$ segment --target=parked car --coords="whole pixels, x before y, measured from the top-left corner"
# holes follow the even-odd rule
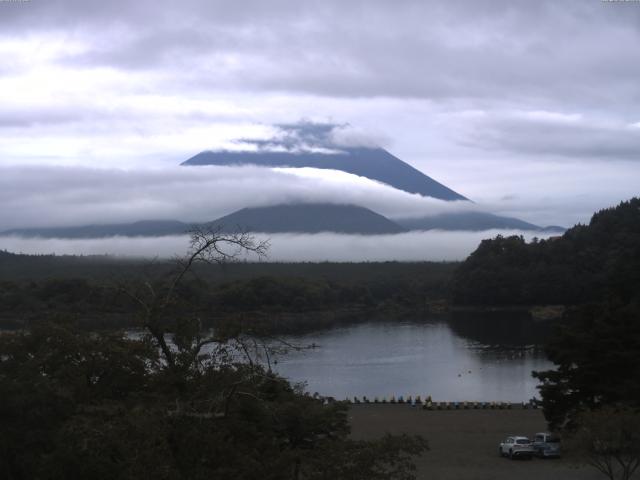
[[[499,452],[500,456],[507,456],[512,459],[519,458],[531,459],[534,453],[532,442],[528,437],[522,436],[509,436],[499,445]]]
[[[560,439],[557,435],[544,432],[536,433],[534,437],[533,446],[536,456],[543,458],[552,457],[559,457],[561,454]]]

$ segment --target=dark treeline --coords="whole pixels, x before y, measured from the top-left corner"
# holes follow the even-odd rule
[[[288,264],[266,263],[233,263],[222,266],[198,265],[191,276],[181,284],[178,299],[167,315],[190,312],[199,316],[205,324],[212,324],[222,316],[245,314],[242,318],[252,317],[281,331],[301,330],[332,325],[354,317],[355,310],[370,312],[377,310],[425,308],[447,297],[448,282],[455,266],[451,263],[409,263],[387,262],[358,264],[340,263],[316,263]],[[127,284],[147,278],[158,278],[170,270],[172,262],[147,262],[88,257],[23,256],[4,253],[0,261],[0,306],[0,326],[15,328],[27,325],[33,320],[49,316],[70,316],[90,327],[125,327],[135,324],[134,312],[138,306],[125,294]],[[25,265],[31,276],[21,276],[21,265]]]
[[[198,277],[211,282],[217,282],[248,279],[263,276],[316,278],[353,283],[375,281],[385,283],[412,278],[421,279],[433,278],[432,285],[451,274],[458,262],[361,262],[357,263],[341,262],[246,262],[240,261],[217,265],[198,265],[194,267],[194,272]],[[12,253],[0,250],[0,280],[39,280],[53,278],[64,278],[85,279],[97,281],[110,281],[121,278],[153,277],[170,271],[176,265],[171,259],[150,261],[141,259],[105,256],[45,255],[28,255]]]
[[[588,225],[578,225],[568,230],[563,236],[527,242],[520,236],[502,237],[483,241],[480,245],[456,271],[452,283],[452,296],[454,303],[465,305],[514,305],[555,304],[576,305],[600,299],[616,297],[619,302],[628,303],[640,290],[640,198],[634,198],[615,207],[595,213]]]

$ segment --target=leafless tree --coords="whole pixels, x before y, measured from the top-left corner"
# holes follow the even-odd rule
[[[191,241],[187,255],[174,259],[173,266],[169,273],[159,274],[157,267],[147,279],[120,284],[119,290],[139,305],[139,323],[160,353],[159,368],[164,368],[177,385],[184,385],[187,379],[205,372],[212,367],[249,366],[252,384],[272,380],[272,356],[311,347],[299,346],[263,332],[258,335],[251,331],[243,331],[245,327],[235,319],[217,323],[214,329],[205,330],[199,317],[190,316],[188,302],[182,302],[180,287],[189,274],[194,274],[197,264],[223,264],[251,256],[258,259],[265,259],[269,246],[268,240],[259,241],[246,232],[227,234],[220,228],[200,228],[190,231]],[[238,380],[222,385],[218,394],[196,401],[192,399],[187,401],[177,396],[170,414],[201,418],[225,418],[235,398],[243,396],[254,396],[250,388],[246,388],[247,377],[240,376]]]
[[[206,345],[224,343],[230,336],[223,337],[213,334],[205,334],[199,318],[192,319],[180,318],[173,327],[174,342],[179,347],[177,351],[171,347],[167,338],[167,328],[164,321],[168,310],[176,301],[177,291],[180,285],[199,263],[214,264],[222,264],[235,261],[248,255],[252,255],[258,259],[265,259],[269,246],[269,240],[259,241],[246,232],[232,233],[225,233],[221,227],[198,227],[190,231],[190,247],[187,255],[175,259],[175,266],[164,278],[147,279],[141,282],[130,283],[126,285],[120,284],[118,289],[136,303],[140,310],[140,326],[153,338],[160,350],[167,368],[188,367],[195,365],[202,350]]]

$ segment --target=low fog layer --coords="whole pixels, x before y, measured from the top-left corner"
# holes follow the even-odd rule
[[[523,232],[511,230],[492,230],[481,232],[453,232],[435,231],[369,236],[326,233],[316,234],[255,234],[257,240],[270,240],[270,246],[267,261],[339,261],[438,261],[461,260],[475,250],[482,239],[503,235],[522,235],[528,240],[536,236],[544,239],[545,235],[536,235],[532,232]],[[16,236],[2,236],[0,240],[0,248],[17,253],[40,254],[65,254],[100,255],[105,254],[122,256],[167,258],[185,254],[188,250],[189,236],[141,237],[137,238],[121,237],[70,240],[61,239],[24,238]],[[254,256],[248,260],[257,260]]]

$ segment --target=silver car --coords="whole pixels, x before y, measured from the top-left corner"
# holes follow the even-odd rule
[[[499,446],[499,452],[500,456],[507,456],[512,459],[519,458],[531,459],[534,454],[534,451],[532,443],[528,437],[522,436],[508,436]]]
[[[536,433],[534,437],[533,446],[535,453],[538,457],[544,458],[555,457],[560,457],[561,453],[560,440],[558,436],[550,433],[542,432],[540,433]]]

